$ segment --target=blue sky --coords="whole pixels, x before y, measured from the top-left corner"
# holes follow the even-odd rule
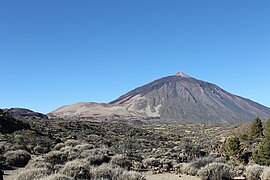
[[[31,0],[9,0],[0,2],[0,62],[1,66],[0,75],[1,80],[0,93],[0,107],[23,107],[46,113],[64,105],[82,101],[108,102],[134,88],[159,78],[174,74],[178,71],[182,71],[189,75],[218,85],[229,92],[251,99],[270,107],[270,73],[269,69],[270,65],[270,1],[266,0],[257,1],[243,0],[204,0],[172,0],[168,1],[162,0],[124,0],[120,1],[102,0],[49,0],[43,1]]]

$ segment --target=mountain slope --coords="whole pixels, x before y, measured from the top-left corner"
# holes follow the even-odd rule
[[[95,114],[95,112],[99,112],[101,114],[110,116],[114,115],[125,116],[152,117],[157,117],[167,121],[191,122],[210,123],[233,124],[241,124],[251,120],[258,116],[265,119],[270,117],[270,109],[253,101],[232,94],[213,84],[198,80],[182,73],[178,73],[175,75],[162,78],[140,87],[133,90],[113,101],[108,104],[99,105],[99,109],[98,111],[87,103],[83,105],[83,108],[74,105],[64,107],[52,112],[48,115],[61,116],[68,114],[66,110],[68,107],[70,115],[75,114],[79,116],[86,116]],[[113,107],[116,110],[112,110]],[[83,111],[83,113],[77,113]]]

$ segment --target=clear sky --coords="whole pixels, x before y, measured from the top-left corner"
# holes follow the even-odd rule
[[[191,76],[213,83],[230,92],[253,100],[270,107],[270,0],[253,1],[247,0],[123,0],[28,0],[8,0],[0,2],[0,76],[1,80],[0,91],[0,107],[22,107],[45,113],[49,112],[61,106],[81,101],[108,102],[132,89],[159,78],[174,74],[178,71],[182,71]]]

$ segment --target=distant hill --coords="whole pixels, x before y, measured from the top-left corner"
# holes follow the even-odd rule
[[[266,119],[270,117],[270,108],[264,106],[250,100],[230,93],[213,84],[193,78],[183,73],[177,73],[176,75],[165,77],[154,81],[150,83],[135,89],[129,92],[108,104],[88,103],[79,103],[72,105],[62,107],[48,114],[49,116],[66,118],[71,116],[76,117],[92,118],[97,116],[102,117],[111,117],[115,116],[124,117],[148,118],[147,117],[157,118],[164,121],[191,122],[223,124],[243,124],[253,119],[258,116],[262,119]]]
[[[6,112],[1,109],[0,110],[0,133],[12,133],[19,130],[25,129],[29,129],[30,127],[30,125],[14,118],[7,112]]]
[[[20,119],[32,118],[37,119],[48,119],[48,116],[44,114],[37,112],[32,111],[32,110],[21,108],[11,108],[9,109],[4,109],[4,111],[9,113],[13,118]]]

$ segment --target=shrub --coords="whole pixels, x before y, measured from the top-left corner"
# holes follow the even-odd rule
[[[270,178],[270,167],[265,167],[262,174],[262,180],[269,180]]]
[[[110,164],[102,164],[102,165],[92,169],[92,172],[91,170],[94,179],[102,179],[119,180],[145,180],[145,177],[143,176],[139,173],[131,171],[127,171],[122,168],[115,166],[114,166]]]
[[[265,165],[269,166],[270,164],[270,150],[269,152],[270,146],[270,119],[266,121],[264,129],[264,137],[262,142],[253,153],[252,155],[255,162],[261,165]]]
[[[68,154],[67,152],[57,151],[52,151],[50,152],[44,156],[44,161],[50,163],[54,165],[57,164],[62,164],[66,162],[67,160]]]
[[[237,155],[238,151],[239,151],[240,143],[239,139],[233,135],[229,137],[226,142],[224,146],[224,154],[229,156],[233,156]]]
[[[88,156],[86,159],[90,165],[100,165],[104,163],[108,163],[109,162],[111,158],[107,155],[90,155],[92,156]]]
[[[214,161],[214,158],[212,157],[203,157],[205,158],[200,158],[196,160],[189,163],[183,165],[181,169],[181,172],[188,175],[193,175],[193,176],[197,174],[198,170],[202,169],[201,168]]]
[[[129,159],[127,159],[129,158],[121,154],[116,154],[118,155],[113,156],[110,161],[111,164],[113,164],[117,165],[121,167],[129,170],[131,166],[131,163]]]
[[[252,121],[249,132],[248,137],[248,138],[251,142],[262,136],[263,128],[262,122],[258,117]]]
[[[58,151],[59,150],[64,147],[67,146],[63,143],[59,143],[55,145],[53,149]]]
[[[71,177],[66,176],[62,174],[56,173],[58,174],[53,174],[46,177],[39,179],[42,180],[73,180],[73,178]]]
[[[31,156],[27,151],[23,150],[19,150],[15,151],[9,151],[4,154],[5,160],[6,158],[6,163],[9,165],[16,167],[24,167],[28,162],[31,158]]]
[[[66,146],[69,146],[74,147],[80,144],[81,144],[81,142],[77,140],[69,139],[71,140],[67,140],[65,143]]]
[[[119,176],[119,175],[123,173],[124,170],[121,168],[120,167],[116,168],[112,165],[108,164],[102,164],[102,165],[95,168],[91,169],[91,174],[92,174],[94,179],[102,179],[100,178],[108,179],[112,179]]]
[[[264,136],[265,137],[269,139],[270,137],[270,119],[268,119],[265,123],[263,132]]]
[[[191,163],[185,163],[185,165],[184,163],[180,169],[180,172],[187,175],[193,175],[193,176],[197,174],[198,170],[198,169],[194,167]]]
[[[80,151],[90,150],[95,148],[95,146],[91,144],[81,144],[74,147]]]
[[[37,147],[34,147],[33,152],[34,150],[34,153],[38,155],[39,154],[43,154],[47,152],[48,152],[48,148],[39,146],[35,146]]]
[[[147,158],[143,160],[142,163],[145,168],[152,167],[158,167],[160,163],[159,160],[158,160],[154,158]]]
[[[124,171],[122,174],[121,173],[117,179],[118,180],[146,180],[146,178],[141,174],[137,172],[133,171]]]
[[[231,179],[233,178],[233,174],[230,167],[226,164],[222,163],[212,163],[202,168],[198,173],[198,174],[202,180],[216,180],[227,179]]]
[[[51,172],[44,168],[36,168],[34,169],[25,169],[14,178],[17,180],[30,180],[39,179],[43,177],[48,176],[50,173]]]
[[[44,163],[44,159],[39,157],[33,159],[31,159],[27,165],[24,167],[27,169],[40,168],[44,168],[50,170],[54,169],[53,168],[53,165],[51,163],[45,162]]]
[[[76,179],[90,179],[90,171],[86,167],[85,163],[79,160],[75,160],[73,161],[67,162],[64,166],[60,171],[59,173],[60,173],[67,176],[72,177]]]
[[[260,179],[260,177],[263,171],[263,167],[258,165],[250,165],[252,166],[247,166],[245,172],[245,174],[248,180],[256,180]]]

